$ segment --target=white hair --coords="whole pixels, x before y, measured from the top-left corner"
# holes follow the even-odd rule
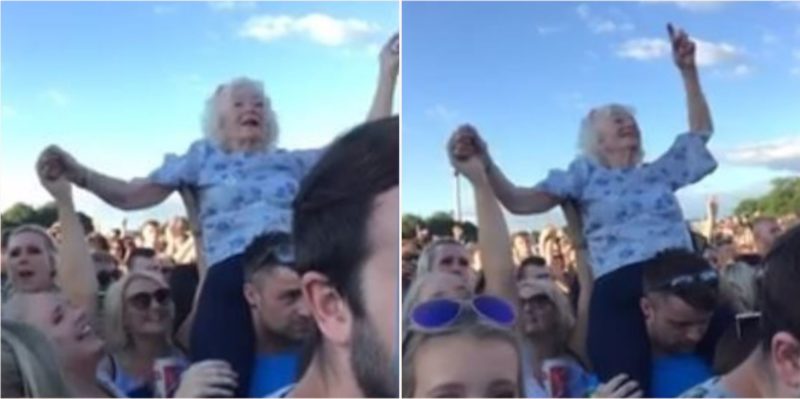
[[[256,89],[264,99],[265,111],[264,135],[266,139],[263,145],[267,148],[273,148],[277,143],[279,135],[279,129],[277,117],[271,105],[270,97],[266,95],[261,81],[255,80],[245,77],[239,77],[218,86],[213,94],[206,100],[203,113],[201,119],[202,129],[205,137],[212,140],[216,141],[226,147],[228,146],[220,130],[222,117],[219,112],[218,103],[224,94],[228,94],[231,88],[238,87],[250,87]]]
[[[601,164],[605,164],[599,147],[600,138],[599,133],[595,128],[595,121],[600,118],[608,117],[614,114],[622,112],[634,117],[636,112],[634,108],[629,106],[615,103],[610,103],[598,107],[592,108],[582,120],[580,124],[578,148],[581,154],[594,161]],[[637,157],[637,164],[644,158],[644,153],[640,142],[639,151]]]

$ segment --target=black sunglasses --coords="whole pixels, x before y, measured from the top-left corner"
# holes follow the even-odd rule
[[[703,284],[711,286],[718,286],[719,282],[719,276],[717,271],[713,269],[709,269],[695,274],[686,274],[677,276],[671,279],[659,284],[654,287],[657,290],[677,290],[697,284]]]
[[[165,288],[164,288],[153,291],[152,293],[144,292],[138,293],[128,298],[128,302],[134,307],[139,310],[148,310],[153,302],[154,300],[159,305],[163,306],[170,298],[170,290]]]

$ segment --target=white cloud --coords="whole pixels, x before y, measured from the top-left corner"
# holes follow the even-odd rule
[[[696,12],[700,13],[707,12],[712,12],[717,11],[723,8],[724,4],[723,2],[716,1],[677,1],[676,4],[678,8],[691,12]]]
[[[745,64],[739,64],[732,70],[731,74],[735,77],[743,77],[752,74],[753,70],[753,68]]]
[[[775,44],[779,42],[779,38],[775,35],[769,32],[764,32],[762,35],[762,42],[766,45]]]
[[[752,166],[759,166],[775,170],[800,172],[800,133],[794,136],[763,142],[757,142],[745,145],[727,152],[723,154],[723,159],[733,164]]]
[[[43,97],[55,105],[59,107],[63,107],[69,104],[70,100],[68,96],[60,90],[56,89],[49,89],[43,93]]]
[[[159,15],[164,15],[171,14],[177,11],[177,7],[161,4],[159,4],[155,6],[154,5],[153,10],[154,14]]]
[[[440,104],[437,104],[425,111],[427,115],[432,118],[437,119],[442,122],[446,124],[455,124],[458,116],[457,112],[444,105]]]
[[[379,29],[377,25],[366,21],[352,18],[348,19],[337,19],[329,15],[318,13],[314,13],[299,17],[284,15],[263,15],[249,18],[239,32],[240,36],[256,39],[264,42],[268,42],[294,35],[304,36],[311,41],[328,46],[341,46],[364,38],[374,33]]]
[[[1,110],[0,108],[1,113],[0,116],[3,120],[7,120],[15,118],[18,114],[17,110],[14,108],[6,104],[3,104]]]
[[[780,1],[776,2],[779,8],[787,10],[793,10],[800,11],[800,1],[794,0],[790,1]]]
[[[586,4],[581,4],[576,8],[576,12],[581,20],[583,20],[590,31],[596,34],[610,33],[627,31],[631,31],[635,28],[633,24],[628,22],[620,22],[607,18],[602,17],[591,12],[589,6]],[[617,14],[621,14],[617,10]]]
[[[537,26],[536,29],[537,34],[541,36],[546,36],[554,34],[559,33],[565,30],[565,28],[564,27],[556,26]]]
[[[663,39],[641,38],[627,40],[621,45],[617,51],[617,55],[623,58],[627,58],[645,61],[664,57],[670,54],[670,45],[668,41]]]
[[[617,55],[623,58],[629,58],[639,60],[649,60],[666,57],[671,54],[671,48],[670,44],[666,39],[658,38],[638,38],[626,41],[617,49]],[[744,51],[731,44],[724,42],[714,43],[705,41],[698,39],[694,39],[697,46],[696,61],[699,66],[713,66],[740,60],[744,56]]]
[[[252,10],[256,8],[256,1],[239,1],[227,0],[225,1],[209,1],[208,4],[211,9],[215,11],[220,11],[224,12],[227,11],[248,10]]]

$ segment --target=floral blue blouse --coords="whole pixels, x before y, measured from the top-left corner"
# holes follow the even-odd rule
[[[540,190],[562,198],[569,198],[578,202],[583,221],[583,232],[588,244],[590,260],[596,279],[623,266],[650,259],[663,249],[680,248],[692,249],[691,238],[679,204],[674,192],[683,187],[698,181],[715,170],[717,163],[706,146],[709,135],[694,133],[685,133],[678,136],[669,150],[654,162],[623,169],[607,168],[584,156],[580,156],[572,162],[567,170],[552,170],[546,178],[535,187]]]
[[[155,183],[174,188],[189,186],[198,192],[199,216],[207,262],[211,266],[242,252],[253,239],[264,233],[290,233],[292,224],[292,202],[298,190],[300,182],[321,156],[323,149],[289,151],[274,149],[257,152],[226,152],[214,140],[203,139],[193,142],[185,155],[168,154],[163,164],[149,175],[149,180]],[[292,248],[288,245],[278,248],[278,254],[282,261],[290,261],[294,258]]]

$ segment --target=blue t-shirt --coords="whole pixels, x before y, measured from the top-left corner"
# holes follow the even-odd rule
[[[657,397],[664,398],[677,397],[694,386],[713,377],[713,371],[704,359],[692,353],[655,357],[653,361],[651,382],[651,390],[650,397]]]
[[[264,397],[273,393],[279,389],[296,382],[299,359],[299,351],[286,351],[277,354],[261,355],[257,357],[250,387],[249,397]]]

